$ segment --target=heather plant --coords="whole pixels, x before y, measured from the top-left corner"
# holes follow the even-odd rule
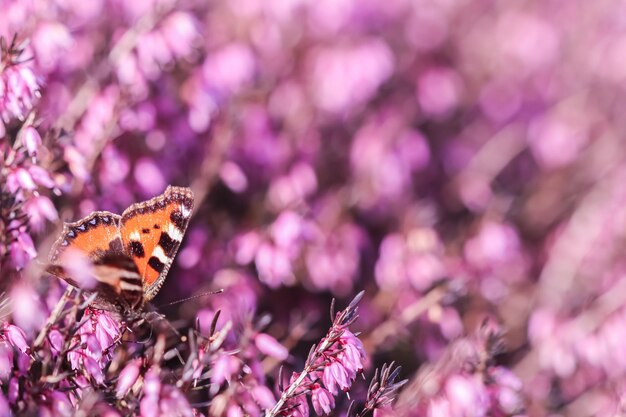
[[[59,416],[324,416],[614,416],[624,414],[626,307],[624,186],[626,175],[622,92],[625,73],[622,59],[626,36],[619,1],[533,1],[519,2],[403,0],[232,1],[0,0],[0,415]],[[123,212],[125,208],[163,193],[168,185],[190,188],[196,200],[180,249],[155,300],[130,314],[98,308],[94,259],[76,256],[67,268],[69,284],[50,273],[50,250],[66,222],[77,221],[95,211]]]

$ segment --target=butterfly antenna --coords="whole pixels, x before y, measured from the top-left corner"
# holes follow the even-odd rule
[[[222,289],[219,290],[206,292],[182,299],[172,302],[166,304],[158,305],[157,308],[167,307],[173,305],[185,302],[194,299],[209,295],[213,295],[222,293],[225,291]]]

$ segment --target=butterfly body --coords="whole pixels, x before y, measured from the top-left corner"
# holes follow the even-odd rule
[[[60,236],[51,249],[48,272],[61,278],[75,287],[80,287],[79,283],[72,278],[70,273],[72,256],[77,251],[89,258],[92,264],[91,275],[96,281],[95,288],[85,291],[97,293],[93,303],[94,307],[124,313],[140,310],[146,302],[154,298],[162,285],[180,245],[190,219],[193,206],[193,194],[189,188],[169,186],[163,194],[141,203],[133,204],[120,215],[104,211],[97,211],[74,223],[66,223]]]

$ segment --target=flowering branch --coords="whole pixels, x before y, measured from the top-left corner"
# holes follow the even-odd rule
[[[376,369],[375,374],[371,381],[367,394],[367,398],[363,407],[360,411],[356,412],[355,401],[351,402],[350,406],[346,415],[349,417],[364,417],[375,410],[389,405],[394,399],[395,395],[399,389],[407,383],[407,379],[396,382],[401,370],[400,365],[394,368],[395,362],[388,364],[384,364],[380,370]]]
[[[304,411],[298,411],[298,407],[308,407],[303,394],[311,392],[314,408],[320,415],[322,410],[327,413],[334,407],[334,400],[330,394],[337,394],[337,385],[343,390],[347,390],[357,373],[362,371],[362,365],[361,361],[365,356],[361,342],[346,328],[358,318],[358,304],[365,292],[360,292],[351,302],[346,309],[337,314],[330,329],[319,345],[312,347],[302,372],[293,376],[290,384],[283,392],[280,398],[271,410],[266,413],[267,417],[273,417],[279,414],[288,415],[291,411],[302,413]],[[323,381],[324,389],[318,382],[319,380]],[[331,305],[331,318],[333,314],[333,309]]]

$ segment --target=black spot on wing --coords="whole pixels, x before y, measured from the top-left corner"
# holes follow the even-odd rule
[[[150,229],[148,228],[143,228],[142,231],[143,234],[148,234],[150,233]]]
[[[129,251],[131,256],[135,256],[141,258],[145,257],[145,253],[143,245],[138,241],[131,241],[129,247]]]
[[[158,257],[153,256],[151,256],[147,264],[160,274],[163,270],[165,266],[166,265],[157,258]]]
[[[161,228],[160,225],[156,224],[154,224],[153,227],[155,229],[160,229]]]
[[[174,254],[179,243],[171,238],[168,233],[162,232],[158,243],[162,248],[165,254],[168,258],[172,258]]]
[[[170,219],[175,226],[180,230],[182,231],[184,229],[185,221],[185,220],[180,210],[175,210],[170,214]]]

